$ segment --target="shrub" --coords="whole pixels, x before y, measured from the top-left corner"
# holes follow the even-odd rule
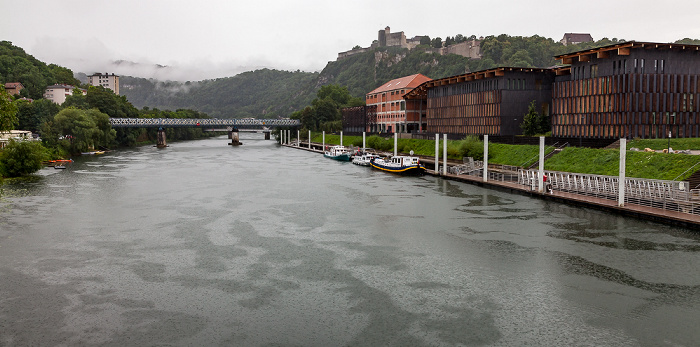
[[[43,160],[46,153],[45,149],[39,142],[29,141],[16,141],[12,140],[0,153],[0,173],[6,177],[17,177],[31,174],[41,169]]]

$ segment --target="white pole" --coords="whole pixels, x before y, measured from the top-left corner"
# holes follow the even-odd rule
[[[311,149],[311,132],[309,129],[308,144],[308,148]]]
[[[322,151],[325,152],[325,131],[323,131],[322,134]]]
[[[340,131],[340,146],[344,145],[343,144],[343,131]]]
[[[484,148],[483,169],[483,182],[487,182],[488,180],[488,151],[489,147],[488,142],[488,135],[485,134],[483,137],[484,139]]]
[[[297,147],[300,147],[300,132],[301,131],[297,130]]]
[[[287,132],[286,140],[287,144],[291,144],[291,129],[288,129]]]
[[[394,156],[397,156],[397,147],[398,133],[395,132],[394,135]]]
[[[618,205],[623,208],[624,204],[625,193],[626,169],[626,138],[620,138],[620,151],[619,174],[619,188]]]
[[[366,146],[366,132],[363,132],[363,146],[362,150],[364,153]]]
[[[538,190],[541,194],[544,190],[544,164],[545,142],[545,136],[540,136],[539,160],[538,185]]]
[[[443,175],[446,175],[447,173],[447,134],[443,134],[443,164]]]
[[[437,175],[439,172],[439,134],[435,134],[435,166],[434,170]]]
[[[283,145],[284,145],[284,130],[280,130],[280,144]]]

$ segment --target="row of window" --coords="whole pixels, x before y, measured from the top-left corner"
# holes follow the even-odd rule
[[[476,134],[480,135],[484,134],[489,135],[500,135],[500,126],[496,125],[463,126],[457,125],[443,125],[432,123],[428,120],[427,130],[425,130],[429,133],[437,133],[460,134]]]
[[[573,126],[569,125],[552,125],[552,132],[553,136],[570,137],[614,138],[626,137],[631,138],[668,138],[668,133],[671,132],[671,137],[675,138],[696,137],[700,137],[700,124],[674,124],[676,125],[664,124],[648,125],[642,124],[620,125],[609,125],[604,125]]]
[[[631,69],[628,69],[628,59],[612,60],[612,75],[621,75],[631,73],[639,73],[643,74],[648,73],[665,74],[665,59],[653,59],[653,65],[649,67],[645,66],[646,59],[635,58],[631,60]],[[571,68],[571,80],[578,80],[590,78],[594,78],[598,76],[598,64],[590,64]],[[652,61],[650,58],[650,64]]]
[[[552,94],[554,98],[583,96],[594,95],[600,95],[635,92],[646,93],[697,93],[700,89],[700,78],[696,75],[653,75],[632,74],[628,75],[623,75],[593,78],[582,80],[557,82],[554,85]]]
[[[694,94],[669,94],[653,93],[649,94],[641,93],[635,93],[631,94],[620,94],[600,95],[581,97],[572,97],[558,98],[553,100],[553,114],[581,113],[620,112],[630,111],[635,112],[640,111],[644,112],[648,111],[663,112],[692,112],[696,110],[695,103],[697,96]]]
[[[654,112],[626,112],[622,113],[582,114],[563,114],[552,117],[552,125],[585,125],[608,124],[700,124],[700,116],[696,113]]]

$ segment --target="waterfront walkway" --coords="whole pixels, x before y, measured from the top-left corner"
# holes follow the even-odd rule
[[[666,224],[685,227],[700,230],[700,216],[688,213],[684,213],[628,203],[621,207],[616,200],[607,199],[555,190],[550,193],[542,193],[518,182],[490,180],[484,183],[483,177],[460,174],[456,174],[437,172],[433,170],[426,170],[427,174],[453,180],[514,193],[521,194],[552,201],[602,210],[632,217],[639,218]],[[309,151],[322,154],[321,145],[312,143],[311,149],[307,143],[303,143],[299,146],[293,145],[284,145],[287,147]],[[421,161],[434,167],[434,158],[421,157]],[[448,166],[462,164],[459,162],[448,160]]]

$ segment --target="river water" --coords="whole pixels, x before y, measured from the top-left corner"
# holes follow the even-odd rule
[[[164,345],[191,346],[697,346],[700,342],[700,233],[431,177],[402,177],[323,158],[320,154],[280,147],[258,134],[242,135],[243,146],[232,148],[224,138],[174,143],[167,149],[148,147],[115,151],[101,156],[81,157],[65,170],[43,169],[36,180],[2,185],[0,204],[0,346],[145,346]]]

